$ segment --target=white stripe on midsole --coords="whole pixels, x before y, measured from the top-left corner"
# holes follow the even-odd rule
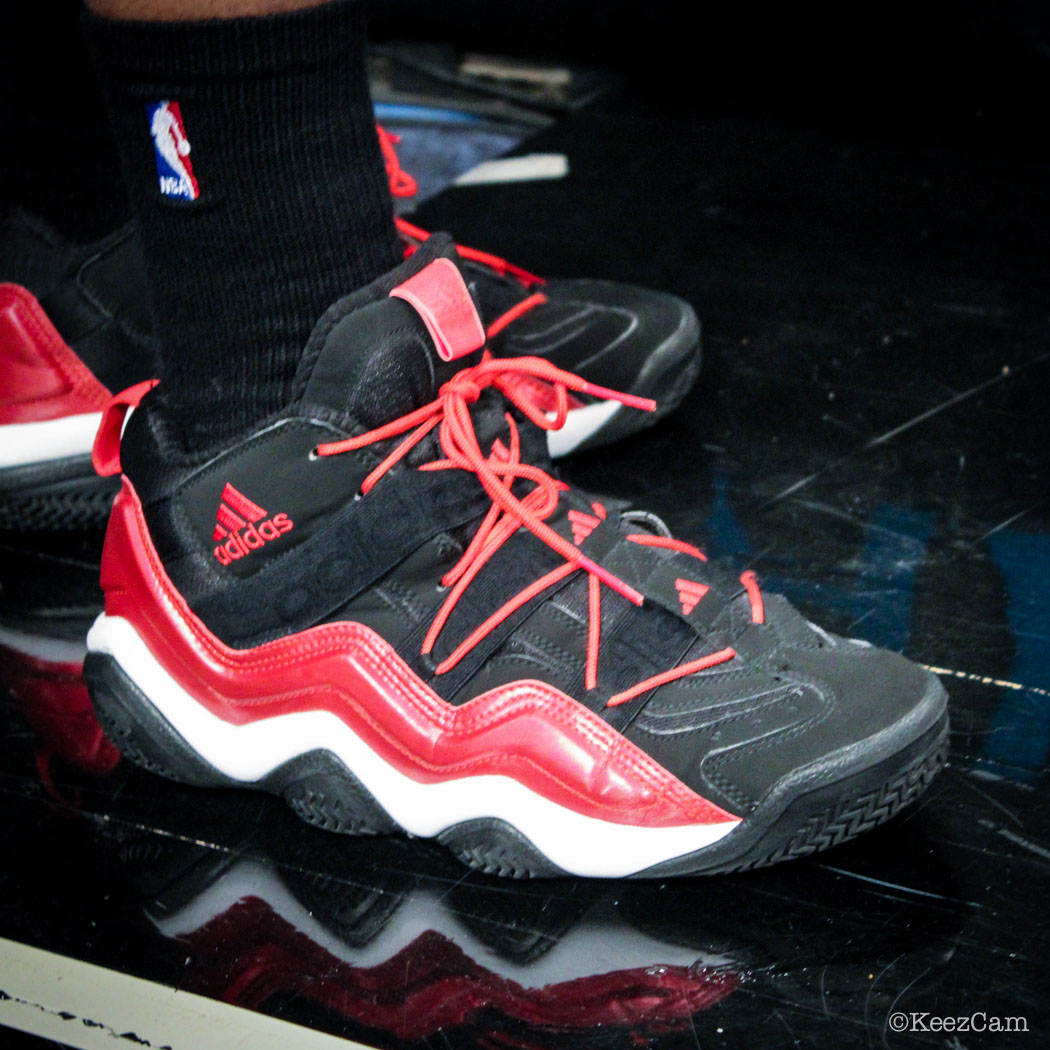
[[[103,413],[97,412],[63,417],[51,420],[0,426],[0,469],[50,461],[90,453]]]
[[[552,458],[562,457],[572,452],[609,422],[623,406],[614,400],[606,400],[593,403],[568,411],[564,425],[560,429],[547,432],[548,451]],[[548,413],[548,418],[552,418],[552,414]]]
[[[401,773],[372,750],[352,729],[329,711],[315,711],[281,715],[238,726],[221,720],[192,698],[159,664],[128,620],[101,614],[88,634],[88,650],[111,655],[179,734],[209,765],[232,779],[248,784],[258,781],[284,763],[307,752],[326,749],[337,756],[384,809],[406,832],[430,838],[452,825],[478,818],[499,818],[513,825],[556,865],[569,873],[595,877],[621,877],[710,845],[727,835],[740,821],[670,827],[646,827],[618,824],[584,816],[541,796],[511,778],[500,775],[476,775],[435,783],[420,783]]]

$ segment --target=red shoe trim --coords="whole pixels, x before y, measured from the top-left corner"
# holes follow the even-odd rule
[[[233,650],[216,638],[191,611],[167,577],[151,543],[136,493],[125,478],[110,521],[101,567],[107,614],[128,619],[165,670],[199,703],[225,721],[240,725],[283,714],[326,709],[348,725],[385,761],[418,782],[436,782],[483,774],[509,776],[543,797],[577,813],[619,824],[658,827],[719,823],[737,819],[693,791],[583,705],[543,682],[524,680],[499,687],[456,707],[435,694],[382,638],[366,626],[349,622],[326,624],[247,650]]]
[[[123,390],[109,399],[105,405],[102,418],[94,440],[92,452],[92,463],[97,473],[104,477],[112,476],[121,472],[120,455],[120,444],[124,420],[129,410],[139,405],[142,399],[159,381],[155,379],[141,382]]]
[[[110,393],[63,340],[34,296],[23,287],[13,284],[0,284],[0,425],[45,421],[103,410]]]

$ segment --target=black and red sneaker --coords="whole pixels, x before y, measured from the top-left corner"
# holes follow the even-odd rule
[[[691,305],[673,295],[619,282],[591,279],[545,279],[490,253],[457,244],[465,277],[487,326],[491,350],[497,357],[538,356],[598,384],[657,401],[654,413],[639,413],[614,400],[576,392],[569,393],[569,410],[563,427],[548,432],[549,453],[554,457],[602,446],[651,425],[678,407],[696,382],[701,362],[700,323]],[[416,181],[401,168],[395,148],[398,138],[379,126],[378,132],[393,197],[406,198],[416,194]],[[395,224],[409,254],[429,236],[428,232],[397,215]],[[553,414],[549,389],[523,378],[521,391]]]
[[[333,305],[317,325],[301,357],[290,404],[230,446],[190,452],[175,447],[161,392],[127,391],[109,405],[95,443],[96,463],[104,473],[124,469],[101,564],[106,607],[89,634],[85,674],[101,724],[129,758],[190,784],[249,787],[279,794],[309,822],[348,834],[405,831],[439,840],[472,867],[508,875],[661,876],[741,869],[809,853],[882,822],[919,794],[943,762],[947,725],[945,693],[934,676],[894,654],[834,637],[808,623],[779,597],[762,594],[753,574],[726,573],[647,513],[621,511],[558,480],[546,455],[546,433],[564,421],[571,391],[650,408],[644,401],[597,387],[540,359],[479,357],[485,333],[447,237],[433,237],[393,273]],[[519,392],[521,377],[552,387],[554,421]],[[139,402],[121,437],[123,410]]]
[[[100,479],[91,467],[91,446],[104,407],[113,392],[155,374],[142,256],[132,226],[125,226],[99,241],[84,245],[66,241],[38,218],[18,210],[8,216],[0,233],[0,527],[20,530],[103,526],[117,488],[112,479]]]

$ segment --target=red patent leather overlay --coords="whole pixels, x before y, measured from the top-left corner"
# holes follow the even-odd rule
[[[158,380],[154,379],[141,382],[125,389],[112,397],[105,406],[100,424],[93,444],[92,463],[97,473],[102,476],[111,476],[120,472],[121,468],[119,453],[123,423],[128,411],[132,408],[138,406],[145,394],[157,384]]]
[[[106,404],[110,393],[63,340],[34,296],[20,285],[0,283],[0,425],[37,422],[98,411]]]
[[[119,762],[120,754],[105,736],[95,716],[84,680],[81,662],[47,660],[0,645],[0,679],[42,741],[49,754],[57,755],[83,771],[100,776],[110,772]]]
[[[414,276],[392,290],[390,296],[402,299],[413,306],[425,323],[440,357],[446,361],[452,361],[476,351],[484,345],[486,337],[484,328],[468,289],[457,266],[451,260],[442,258],[432,262]]]
[[[543,682],[525,680],[499,687],[455,707],[435,694],[379,635],[361,623],[329,623],[247,650],[232,650],[214,636],[192,612],[167,577],[150,540],[137,496],[125,477],[111,517],[102,562],[102,584],[106,594],[106,613],[130,620],[155,657],[181,686],[211,713],[237,726],[287,713],[326,709],[348,725],[385,761],[418,782],[437,782],[490,773],[511,777],[538,794],[580,814],[615,823],[661,827],[715,823],[737,819],[694,792],[587,708]]]

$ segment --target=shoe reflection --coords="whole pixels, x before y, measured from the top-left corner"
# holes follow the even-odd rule
[[[730,961],[655,937],[629,923],[611,888],[581,896],[521,887],[509,891],[482,877],[420,871],[419,845],[403,840],[345,841],[323,852],[325,867],[354,872],[349,878],[280,862],[257,848],[218,858],[212,849],[188,843],[158,851],[155,841],[124,841],[120,852],[132,865],[131,876],[142,884],[163,887],[145,895],[144,909],[156,928],[188,957],[188,989],[242,1006],[270,1011],[293,998],[399,1040],[416,1041],[442,1029],[523,1023],[534,1029],[563,1032],[615,1025],[632,1032],[665,1032],[689,1026],[691,1017],[729,997],[742,980]],[[444,861],[425,845],[422,852],[444,870]]]
[[[33,758],[42,784],[51,796],[62,801],[71,801],[57,785],[53,772],[56,759],[94,777],[107,775],[118,765],[121,755],[104,734],[93,713],[89,695],[82,676],[86,632],[103,605],[98,579],[101,538],[98,534],[0,536],[0,686],[37,735]]]

